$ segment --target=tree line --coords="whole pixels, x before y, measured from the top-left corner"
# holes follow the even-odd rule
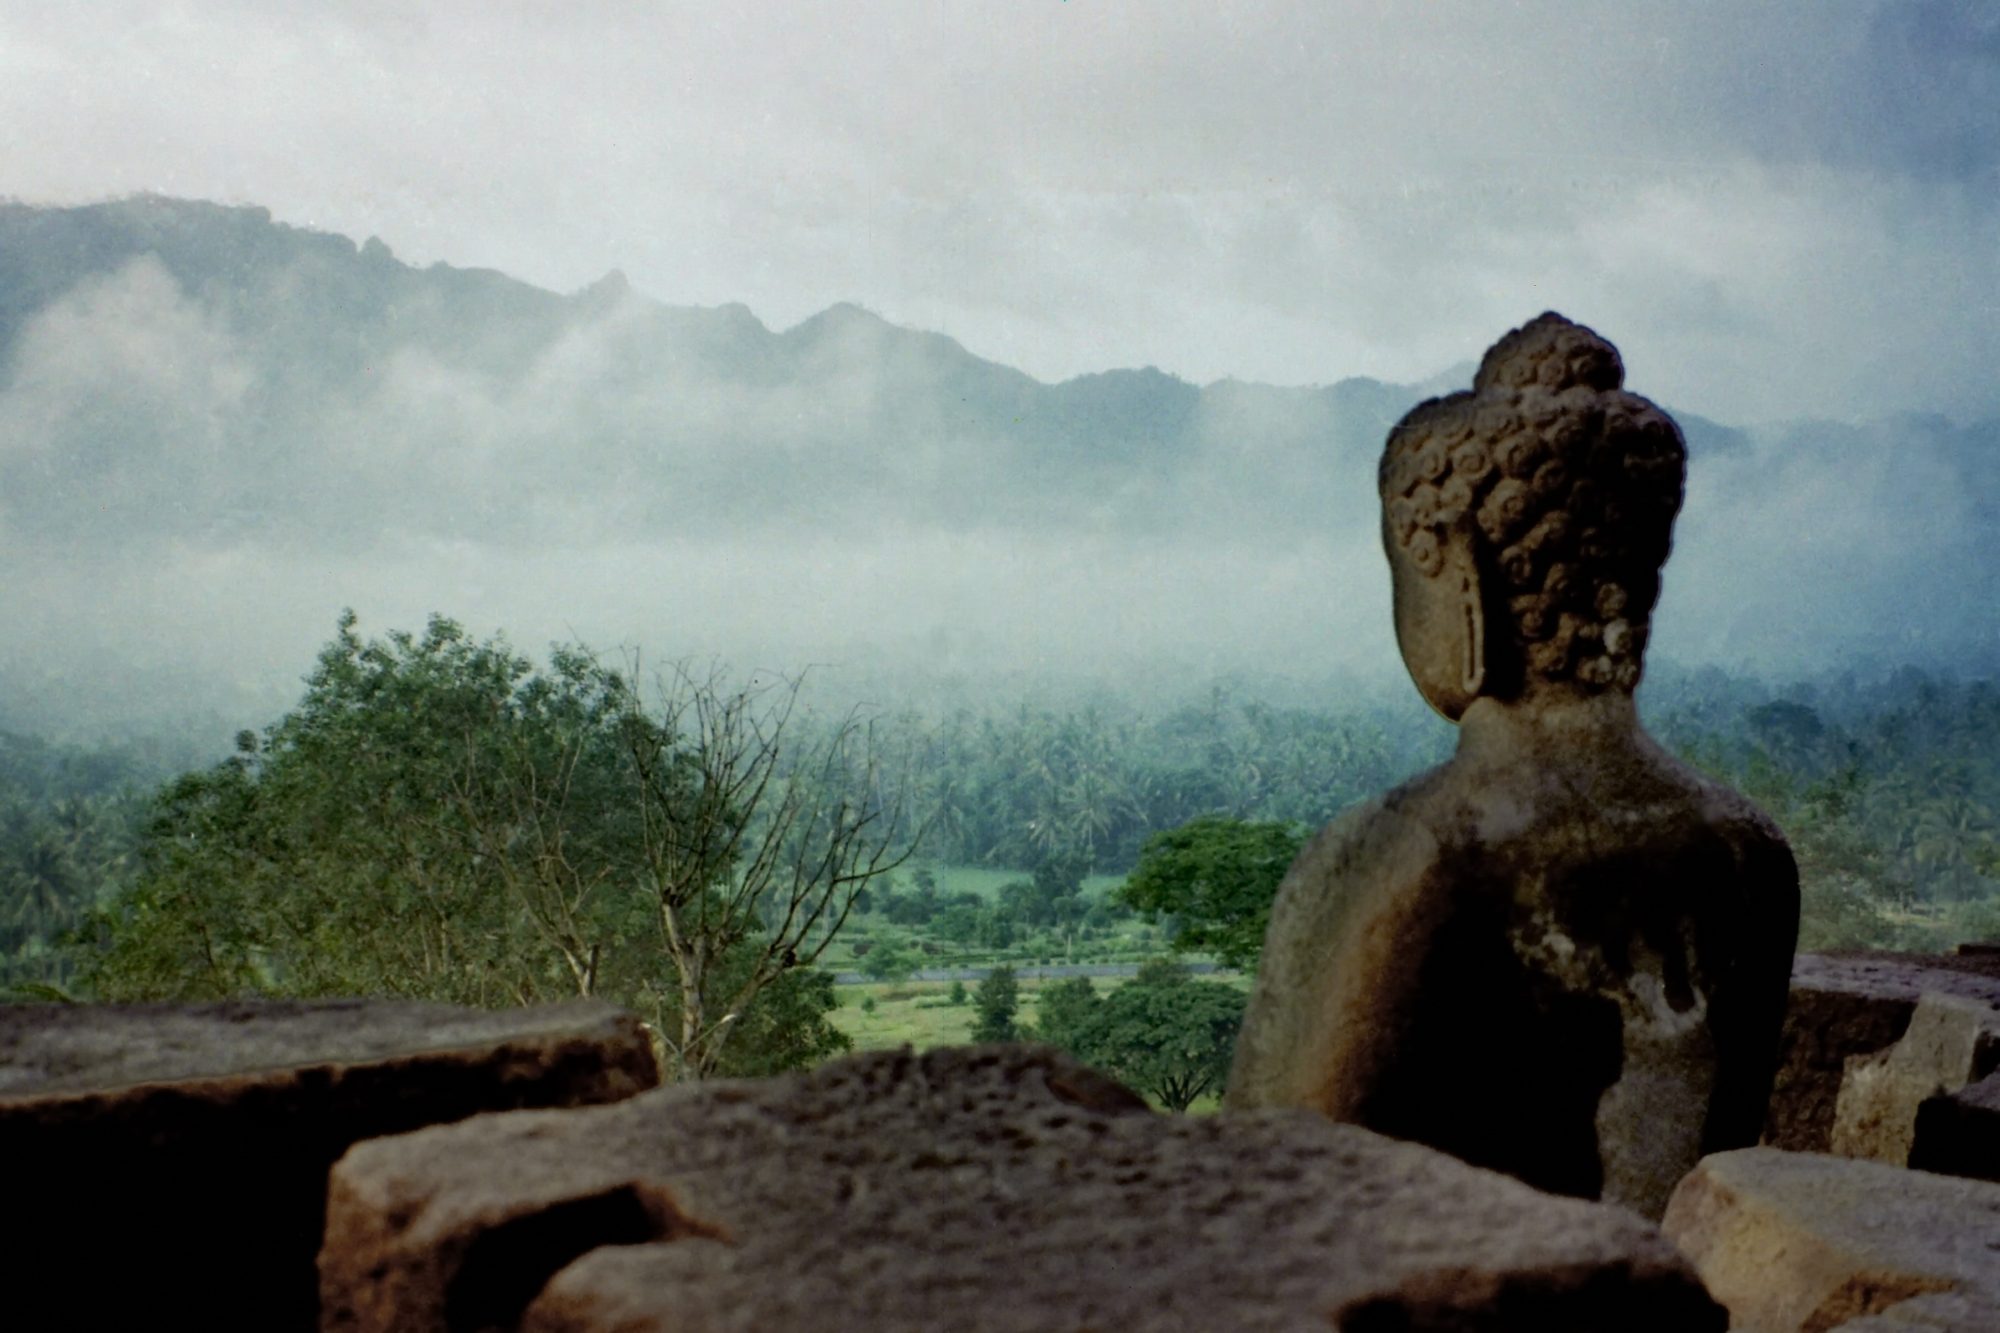
[[[973,998],[978,1014],[971,1034],[974,1041],[1036,1040],[1060,1047],[1085,1062],[1110,1074],[1171,1112],[1184,1112],[1201,1096],[1222,1093],[1247,999],[1242,991],[1219,982],[1195,980],[1183,965],[1160,957],[1141,966],[1133,978],[1101,995],[1088,978],[1070,978],[1044,986],[1034,1024],[1020,1023],[1018,981],[1012,967],[996,968],[979,986]]]
[[[993,709],[971,702],[935,715],[896,719],[913,759],[918,804],[931,816],[926,853],[945,863],[1030,867],[1051,862],[1076,864],[1086,871],[1126,873],[1150,836],[1208,814],[1316,826],[1344,808],[1447,756],[1453,732],[1421,706],[1280,707],[1215,685],[1200,700],[1154,714],[1115,700],[1063,708],[1026,704]]]
[[[455,622],[435,616],[423,632],[363,640],[350,612],[319,656],[299,706],[262,732],[243,731],[229,760],[173,779],[147,801],[130,863],[109,875],[114,888],[67,885],[65,902],[40,912],[42,952],[14,961],[67,969],[26,978],[28,988],[114,999],[377,993],[493,1007],[580,996],[612,999],[644,1015],[675,1074],[752,1073],[809,1062],[845,1044],[827,1021],[831,980],[811,966],[834,936],[862,886],[909,855],[917,829],[865,721],[851,717],[795,726],[796,683],[669,669],[646,681],[575,648],[557,648],[540,668],[498,639],[476,642]],[[47,949],[52,926],[68,947]]]
[[[1217,686],[1199,703],[1155,714],[1109,703],[1071,708],[958,709],[936,717],[901,720],[917,760],[918,804],[931,818],[930,853],[947,862],[1026,867],[1060,864],[1129,875],[1152,840],[1167,836],[1184,862],[1219,855],[1218,842],[1262,838],[1265,850],[1233,849],[1227,856],[1267,861],[1345,808],[1446,757],[1453,731],[1413,706],[1353,705],[1316,710],[1232,698]],[[1956,679],[1908,667],[1880,675],[1778,685],[1712,668],[1682,671],[1656,670],[1639,695],[1645,722],[1672,752],[1763,804],[1786,832],[1800,861],[1804,901],[1802,947],[1944,948],[1959,940],[2000,936],[2000,686],[1990,679]],[[1143,875],[1136,903],[1164,912],[1199,947],[1239,961],[1260,937],[1263,917],[1146,895]],[[1195,878],[1204,894],[1243,895],[1241,866],[1220,877]],[[1235,825],[1271,825],[1252,835]]]
[[[1075,707],[965,704],[873,722],[854,713],[808,714],[795,681],[605,662],[578,647],[557,648],[541,664],[438,616],[420,633],[364,638],[348,614],[318,657],[298,706],[262,731],[243,731],[227,760],[180,774],[159,750],[64,747],[0,731],[0,986],[17,998],[383,993],[495,1006],[576,995],[610,998],[645,1015],[679,1073],[754,1073],[806,1064],[842,1047],[829,976],[814,965],[855,910],[971,947],[1006,948],[1010,932],[1090,930],[1095,904],[1077,892],[1087,872],[1127,875],[1120,901],[1163,921],[1181,949],[1244,965],[1253,961],[1271,891],[1307,831],[1445,755],[1453,733],[1412,706],[1280,707],[1213,687],[1189,705],[1152,712],[1112,697]],[[1957,939],[2000,936],[2000,687],[1905,670],[1777,687],[1739,674],[1666,670],[1641,690],[1647,723],[1671,750],[1748,793],[1773,813],[1798,851],[1805,899],[1804,947],[1942,947]],[[984,864],[1021,872],[990,900],[938,894],[924,864]]]

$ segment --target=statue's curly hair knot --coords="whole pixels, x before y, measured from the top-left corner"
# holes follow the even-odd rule
[[[1494,606],[1504,606],[1512,626],[1495,626],[1533,678],[1571,680],[1593,689],[1632,688],[1638,679],[1650,618],[1683,491],[1686,451],[1680,430],[1666,413],[1642,397],[1622,391],[1623,367],[1616,348],[1596,334],[1551,312],[1504,336],[1485,354],[1471,390],[1424,402],[1391,430],[1378,475],[1391,537],[1413,566],[1428,577],[1441,571],[1449,541],[1467,540],[1480,567],[1497,582]]]

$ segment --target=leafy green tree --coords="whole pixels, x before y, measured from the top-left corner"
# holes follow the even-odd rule
[[[976,903],[959,903],[955,902],[941,910],[932,923],[932,928],[937,936],[954,943],[963,945],[973,943],[980,936],[985,909]]]
[[[1146,1095],[1170,1111],[1183,1112],[1206,1092],[1220,1091],[1226,1081],[1245,1005],[1244,993],[1222,983],[1181,978],[1173,979],[1134,978],[1099,1000],[1074,1033],[1072,1050],[1081,1058]]]
[[[1210,952],[1227,966],[1253,967],[1260,954],[1275,892],[1305,842],[1303,832],[1295,825],[1210,815],[1195,819],[1181,827],[1154,835],[1144,845],[1137,865],[1118,892],[1122,902],[1153,917],[1172,916],[1180,925],[1172,946],[1179,952]]]
[[[901,942],[887,941],[871,949],[861,961],[860,969],[865,976],[877,981],[905,981],[915,972],[919,960]]]
[[[1013,946],[1019,929],[1016,917],[1002,904],[996,904],[993,908],[983,911],[979,918],[976,938],[979,945],[1002,951]]]
[[[1956,786],[1925,804],[1914,826],[1912,851],[1917,862],[1928,870],[1946,897],[1961,899],[1977,896],[1984,881],[1978,870],[1992,847],[1997,826],[1991,810]]]
[[[1034,883],[1027,879],[1016,879],[1002,884],[996,893],[995,910],[1005,914],[1009,919],[1026,924],[1038,924],[1041,918]]]
[[[976,1019],[971,1038],[976,1042],[1003,1042],[1017,1040],[1020,1034],[1016,1021],[1019,1003],[1018,982],[1015,970],[1010,965],[993,968],[976,988],[974,996]]]
[[[1080,898],[1084,865],[1072,856],[1045,856],[1037,859],[1030,878],[1011,881],[1002,885],[997,894],[999,906],[1021,923],[1040,926],[1060,925],[1080,920],[1086,909]]]
[[[1186,963],[1174,957],[1155,956],[1143,960],[1138,966],[1130,984],[1144,986],[1171,986],[1183,984],[1193,979],[1193,973]]]
[[[543,672],[496,640],[476,643],[454,622],[435,616],[421,638],[403,633],[364,643],[349,611],[320,657],[299,707],[261,735],[244,732],[232,760],[171,783],[158,800],[134,891],[97,920],[98,952],[87,980],[105,998],[201,997],[243,994],[395,994],[486,1005],[601,994],[646,1012],[677,1076],[713,1074],[738,1042],[745,1067],[827,1049],[830,1029],[781,1036],[775,1013],[831,1004],[831,992],[791,975],[819,958],[864,884],[908,855],[910,837],[865,731],[848,722],[803,738],[789,725],[797,687],[770,692],[675,674],[649,707],[629,680],[578,649],[557,649]]]
[[[811,1066],[852,1049],[852,1039],[832,1024],[829,1017],[838,1006],[832,974],[817,968],[788,969],[762,990],[735,1022],[736,1030],[709,1072],[720,1077],[759,1077]],[[755,943],[740,952],[745,960],[755,959]]]
[[[1040,990],[1034,1034],[1036,1039],[1063,1048],[1083,1058],[1091,1025],[1103,1003],[1088,977],[1071,977],[1047,984]]]

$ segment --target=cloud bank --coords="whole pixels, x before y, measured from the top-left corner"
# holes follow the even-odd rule
[[[1758,421],[1939,411],[1968,419],[2000,414],[2000,389],[1987,371],[2000,340],[2000,130],[2000,17],[1980,0],[1866,0],[1780,9],[1692,0],[1591,12],[1553,1],[1210,5],[1192,1],[741,3],[727,6],[272,4],[175,5],[112,0],[84,8],[0,7],[0,120],[12,134],[0,190],[33,201],[85,201],[143,189],[268,205],[286,220],[386,239],[402,255],[492,266],[565,292],[622,266],[641,290],[678,305],[744,302],[775,327],[852,299],[903,325],[945,330],[979,353],[1047,380],[1149,363],[1198,383],[1227,377],[1312,385],[1356,374],[1407,383],[1477,352],[1495,333],[1551,306],[1614,333],[1660,397],[1720,420]]]
[[[774,334],[741,308],[663,308],[615,282],[564,298],[489,274],[407,268],[380,251],[273,226],[257,214],[142,200],[106,210],[8,215],[90,223],[104,254],[15,326],[0,355],[0,612],[16,630],[0,674],[17,698],[115,701],[140,680],[237,710],[282,708],[343,605],[377,631],[442,611],[531,647],[562,638],[766,666],[899,664],[937,674],[1111,674],[1195,684],[1218,671],[1395,680],[1373,474],[1386,426],[1428,389],[1355,379],[1322,390],[1185,382],[1155,371],[1123,371],[1050,385],[848,306]],[[1903,416],[1856,425],[1797,422],[1736,433],[1687,416],[1695,458],[1653,644],[1658,655],[1812,675],[1853,661],[1992,660],[2000,562],[1994,456],[2000,423]],[[1629,361],[1632,388],[1653,395],[1643,363]]]

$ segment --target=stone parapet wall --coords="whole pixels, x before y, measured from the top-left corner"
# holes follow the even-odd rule
[[[2000,956],[1921,957],[1875,953],[1798,958],[1766,1143],[1909,1159],[1927,1170],[1765,1149],[1708,1157],[1675,1194],[1665,1234],[1618,1208],[1547,1195],[1431,1150],[1295,1110],[1161,1117],[1121,1086],[1047,1049],[1018,1046],[863,1054],[799,1076],[659,1088],[648,1036],[632,1016],[595,1004],[493,1013],[374,1001],[0,1008],[0,1159],[8,1162],[10,1216],[27,1220],[7,1258],[21,1293],[112,1254],[117,1279],[60,1287],[72,1327],[147,1327],[167,1311],[210,1328],[385,1330],[512,1328],[557,1333],[605,1329],[966,1328],[1722,1329],[1702,1282],[1742,1329],[1992,1331],[1997,1287],[1984,1256],[2000,1251],[2000,1185],[1953,1177],[2000,1176]]]
[[[1711,1293],[1729,1308],[1734,1333],[1890,1333],[1991,1333],[2000,1327],[2000,1185],[1855,1160],[1758,1148],[1713,1155],[1682,1181],[1662,1223],[1668,1235],[1695,1264]]]
[[[334,1000],[317,1002],[237,1002],[187,1006],[0,1006],[0,1162],[6,1163],[8,1212],[17,1229],[5,1259],[10,1271],[28,1277],[66,1273],[88,1259],[111,1277],[63,1286],[67,1328],[149,1328],[166,1316],[210,1329],[311,1329],[316,1323],[316,1275],[328,1170],[354,1142],[495,1110],[583,1105],[623,1098],[658,1084],[659,1074],[647,1035],[635,1018],[605,1004],[572,1004],[502,1012],[385,1001]]]
[[[2000,1019],[2000,954],[1976,951],[1955,955],[1916,955],[1869,951],[1800,955],[1795,959],[1790,999],[1762,1141],[1767,1146],[1803,1152],[1833,1152],[1841,1093],[1852,1061],[1875,1062],[1905,1037],[1922,996],[1932,994],[1986,1007]]]
[[[335,1169],[322,1267],[323,1328],[361,1333],[435,1333],[488,1326],[560,1333],[720,1330],[1126,1330],[1433,1329],[1722,1333],[1724,1317],[1655,1227],[1618,1208],[1539,1193],[1507,1177],[1300,1110],[1194,1117],[1154,1115],[1134,1094],[1049,1048],[1014,1045],[863,1054],[793,1077],[675,1087],[595,1110],[488,1117],[356,1146]]]

